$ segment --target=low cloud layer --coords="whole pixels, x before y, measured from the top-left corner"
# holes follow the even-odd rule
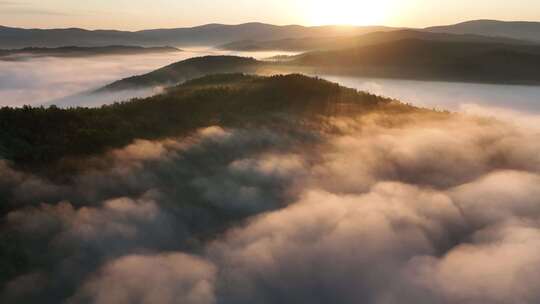
[[[147,304],[160,303],[166,304],[181,303],[190,304],[215,303],[214,285],[216,270],[212,264],[199,258],[179,253],[156,256],[139,256],[135,255],[123,257],[105,266],[101,272],[85,284],[75,297],[67,302],[80,303],[92,303],[101,304],[116,303],[120,304],[139,303]]]
[[[186,51],[177,53],[116,56],[103,56],[79,58],[51,58],[47,57],[31,58],[9,61],[0,61],[0,106],[15,106],[48,104],[52,101],[61,105],[86,106],[96,106],[138,96],[146,96],[153,91],[142,91],[126,92],[108,95],[71,98],[66,97],[95,89],[122,78],[149,72],[162,66],[194,56],[199,53]]]
[[[540,135],[536,130],[487,118],[427,112],[396,114],[375,113],[357,117],[337,117],[326,121],[322,129],[303,128],[288,133],[268,128],[240,129],[204,128],[185,138],[156,141],[141,141],[84,162],[88,167],[68,180],[60,182],[17,171],[6,163],[1,163],[0,194],[8,202],[3,219],[4,242],[9,235],[11,247],[2,250],[25,261],[17,270],[1,264],[8,270],[1,299],[6,303],[187,303],[191,304],[270,303],[538,303],[540,295],[535,286],[540,270],[540,156]]]
[[[379,95],[390,97],[406,102],[410,102],[422,107],[460,111],[472,105],[484,108],[496,107],[502,110],[533,114],[539,115],[540,111],[540,105],[537,101],[540,90],[540,86],[488,84],[435,81],[428,81],[397,79],[368,78],[362,77],[328,75],[316,73],[312,76],[318,76],[333,82],[337,82],[344,86],[349,87]]]
[[[135,97],[147,97],[163,91],[161,87],[96,94],[81,94],[93,91],[113,82],[124,78],[147,73],[173,63],[194,57],[213,55],[236,55],[260,58],[264,58],[276,55],[276,52],[238,52],[208,49],[194,49],[185,49],[181,52],[135,55],[92,56],[75,58],[66,57],[62,58],[48,57],[26,57],[22,55],[4,60],[0,59],[0,107],[5,106],[20,107],[24,105],[38,106],[42,105],[47,106],[54,104],[63,107],[78,106],[95,107],[116,102],[128,100]]]

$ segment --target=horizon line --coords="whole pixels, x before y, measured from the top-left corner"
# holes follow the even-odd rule
[[[213,22],[190,26],[168,27],[160,27],[135,30],[129,30],[106,28],[94,28],[72,27],[56,27],[46,28],[13,26],[0,24],[0,28],[6,28],[26,30],[73,30],[96,31],[106,31],[129,32],[133,33],[146,31],[157,30],[191,29],[209,26],[238,26],[254,24],[282,27],[292,27],[296,26],[308,28],[327,27],[359,28],[378,27],[382,27],[400,29],[425,29],[430,27],[447,26],[460,24],[469,22],[488,21],[511,23],[517,22],[526,23],[540,23],[540,21],[514,20],[491,19],[487,18],[483,19],[469,19],[454,23],[449,24],[429,25],[431,26],[421,27],[393,26],[381,24],[365,25],[341,24],[328,24],[314,25],[292,24],[276,24],[257,21],[246,22],[233,24],[229,23],[225,23]]]

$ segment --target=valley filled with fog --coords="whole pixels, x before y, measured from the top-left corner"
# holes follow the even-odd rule
[[[288,55],[295,54],[276,51],[254,52],[231,51],[209,48],[187,49],[176,53],[132,55],[100,56],[78,58],[58,58],[46,57],[12,61],[0,61],[0,106],[17,106],[30,105],[34,106],[59,104],[65,107],[74,106],[98,106],[137,97],[145,97],[160,93],[162,88],[158,87],[102,95],[90,97],[79,94],[101,87],[122,78],[146,73],[172,63],[194,57],[212,55],[233,55],[251,57],[263,60],[279,55]],[[536,117],[540,112],[540,86],[490,84],[438,81],[424,81],[331,75],[322,73],[309,73],[313,75],[349,87],[379,95],[396,99],[422,107],[492,116],[513,120],[518,116],[524,123],[537,122]]]
[[[342,85],[348,87],[392,98],[413,104],[417,106],[440,110],[446,110],[474,115],[493,117],[524,126],[538,128],[540,121],[540,86],[485,84],[454,82],[391,79],[335,76],[322,74],[317,76]]]
[[[132,55],[94,56],[78,58],[56,58],[52,57],[22,58],[18,60],[0,60],[0,106],[17,106],[30,105],[34,106],[54,104],[58,100],[98,88],[122,78],[149,72],[172,63],[194,57],[213,55],[236,54],[244,56],[252,56],[262,59],[274,56],[279,53],[273,52],[259,52],[255,53],[245,52],[223,51],[205,48],[195,48],[173,53]],[[159,92],[159,90],[138,90],[133,92],[124,92],[124,94],[103,96],[101,100],[97,101],[93,100],[89,101],[82,97],[82,103],[77,97],[69,98],[72,106],[84,106],[110,103],[136,97],[149,96]]]
[[[14,162],[0,160],[0,199],[5,200],[0,249],[0,280],[6,283],[0,297],[3,303],[134,304],[341,303],[432,303],[537,303],[540,294],[534,286],[539,274],[540,222],[539,194],[540,170],[539,131],[480,117],[425,110],[337,86],[320,80],[298,75],[271,77],[230,76],[207,76],[151,99],[94,110],[3,110],[0,114],[11,141],[5,141],[6,155],[14,155]]]
[[[1,206],[0,263],[0,301],[11,303],[121,304],[356,303],[362,298],[366,303],[537,303],[540,293],[532,286],[538,277],[540,238],[539,182],[540,86],[342,76],[271,63],[271,57],[296,53],[227,51],[203,48],[158,54],[116,55],[69,58],[37,57],[0,61],[0,107],[0,123],[0,200],[7,202]],[[221,71],[265,75],[300,72],[307,75],[260,77],[235,74],[215,75]],[[133,102],[101,107],[137,97]],[[185,59],[210,55],[197,61]],[[17,109],[26,104],[35,108]]]

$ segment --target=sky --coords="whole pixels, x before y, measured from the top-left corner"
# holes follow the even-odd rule
[[[60,0],[0,0],[0,25],[33,28],[52,28],[79,27],[91,29],[114,29],[131,30],[193,26],[210,23],[236,24],[255,21],[276,24],[293,24],[312,25],[335,24],[371,25],[372,24],[407,27],[420,27],[449,24],[474,19],[490,19],[540,21],[540,0],[437,0],[331,0],[270,0],[266,1],[246,0],[100,0],[85,1]]]

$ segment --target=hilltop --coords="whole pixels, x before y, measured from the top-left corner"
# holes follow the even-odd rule
[[[192,58],[175,63],[156,70],[149,73],[130,77],[116,81],[94,92],[96,93],[114,91],[127,90],[148,87],[173,85],[196,78],[212,74],[227,73],[255,73],[257,69],[262,67],[264,63],[253,58],[240,57],[236,56],[206,56]]]
[[[82,157],[104,152],[109,149],[125,146],[135,139],[155,139],[181,135],[202,127],[213,125],[227,127],[269,124],[281,121],[285,115],[305,117],[311,113],[314,117],[337,114],[342,108],[349,114],[360,111],[367,111],[380,107],[389,107],[390,103],[394,109],[411,110],[408,106],[393,103],[387,99],[350,89],[322,80],[295,74],[284,76],[262,77],[237,74],[226,74],[203,77],[169,89],[163,94],[143,99],[134,99],[130,101],[97,108],[82,108],[60,109],[56,107],[42,108],[0,108],[0,149],[2,156],[20,166],[41,167],[65,158]],[[289,121],[296,121],[298,117]]]

